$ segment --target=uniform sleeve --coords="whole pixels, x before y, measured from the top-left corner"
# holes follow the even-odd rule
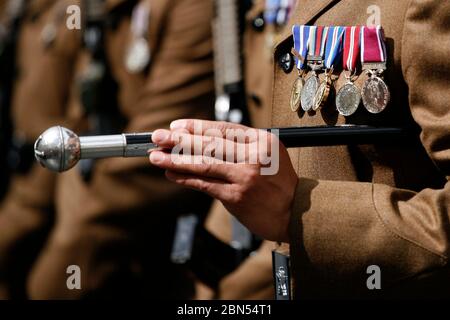
[[[450,4],[446,1],[412,1],[406,15],[402,45],[402,70],[409,89],[409,102],[412,115],[422,130],[421,141],[429,156],[447,182],[439,189],[426,189],[416,192],[370,183],[321,181],[299,178],[290,228],[293,262],[298,286],[308,288],[312,294],[318,294],[327,288],[329,294],[351,292],[367,292],[367,268],[372,265],[379,265],[382,276],[382,289],[393,289],[405,279],[414,279],[421,284],[448,265],[450,224],[450,109],[449,105],[450,97],[450,65],[447,60],[450,53]]]

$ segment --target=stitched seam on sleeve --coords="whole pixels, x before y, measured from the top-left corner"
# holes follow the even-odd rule
[[[439,257],[444,266],[447,262],[448,258],[445,256],[435,251],[424,246],[417,242],[402,235],[398,232],[392,229],[388,224],[383,218],[380,212],[377,207],[377,205],[375,199],[375,184],[372,184],[372,201],[374,208],[379,220],[383,225],[387,231],[388,231],[397,238],[401,239],[410,243],[421,249],[426,251]]]
[[[406,67],[403,62],[403,60],[405,43],[405,36],[404,38],[406,27],[406,20],[412,4],[414,0],[410,0],[406,10],[405,9],[405,14],[403,18],[404,24],[402,31],[401,42],[401,51],[402,49],[401,56],[401,60],[402,70],[404,65],[405,69],[403,71],[403,76],[406,82],[408,69],[410,68],[410,64],[407,66]]]

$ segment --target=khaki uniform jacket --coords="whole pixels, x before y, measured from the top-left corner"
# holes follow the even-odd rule
[[[383,144],[360,146],[310,148],[291,150],[290,155],[299,177],[292,213],[290,239],[297,298],[322,297],[362,297],[372,294],[367,287],[367,267],[377,265],[381,270],[382,289],[376,293],[386,296],[441,296],[448,293],[449,270],[448,265],[450,224],[450,110],[448,102],[450,98],[450,65],[447,58],[450,53],[450,2],[437,0],[341,0],[301,0],[290,24],[341,25],[365,25],[373,4],[379,8],[387,40],[388,66],[385,77],[392,94],[391,104],[379,115],[368,114],[361,105],[360,112],[349,118],[339,117],[331,105],[314,115],[292,113],[289,107],[290,91],[297,74],[295,70],[287,74],[279,67],[275,68],[273,111],[273,126],[300,126],[331,125],[347,123],[381,126],[418,126],[422,131],[412,146],[401,145],[388,147]],[[288,30],[278,43],[275,54],[276,58],[292,49],[292,38]],[[339,88],[346,81],[342,73],[335,86]],[[361,86],[366,77],[361,76],[356,83]]]
[[[77,168],[58,176],[56,203],[57,218],[55,227],[29,278],[29,292],[32,298],[91,298],[108,297],[187,298],[193,296],[193,285],[186,272],[169,262],[171,246],[174,234],[174,227],[177,215],[189,213],[200,213],[209,207],[209,199],[198,193],[184,189],[166,180],[163,171],[149,166],[147,158],[133,159],[115,159],[97,160],[90,183],[81,178]],[[119,86],[117,94],[121,113],[126,121],[125,132],[143,132],[169,126],[171,121],[180,118],[212,118],[214,95],[211,27],[212,7],[210,1],[194,0],[151,0],[150,4],[149,37],[152,59],[148,72],[137,75],[130,74],[126,69],[124,62],[130,38],[130,15],[125,15],[116,28],[106,33],[106,50],[112,73]],[[67,111],[67,117],[76,124],[71,128],[78,132],[86,128],[86,122],[79,99],[79,94],[75,86]],[[69,265],[78,265],[81,271],[81,290],[68,290],[66,285],[67,275],[66,270]],[[88,60],[85,53],[81,52],[75,64],[79,75],[84,70]],[[122,9],[130,3],[126,1],[107,1],[111,12]]]
[[[31,145],[37,136],[49,127],[59,124],[64,125],[64,108],[67,103],[73,68],[71,62],[77,49],[75,40],[71,34],[64,33],[65,27],[57,26],[57,35],[52,46],[45,48],[41,36],[44,27],[51,23],[56,23],[64,1],[59,2],[60,5],[55,5],[56,1],[50,0],[34,0],[29,2],[19,36],[16,59],[18,72],[15,82],[11,110],[15,135],[23,138]],[[48,233],[53,217],[53,203],[55,175],[36,164],[25,174],[13,174],[8,193],[1,203],[0,212],[0,298],[24,298],[26,276]]]

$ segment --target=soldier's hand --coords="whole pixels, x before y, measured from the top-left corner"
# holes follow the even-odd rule
[[[268,132],[230,123],[195,120],[179,120],[172,123],[171,130],[156,130],[151,138],[160,148],[151,152],[149,161],[154,165],[166,170],[167,178],[181,185],[205,192],[222,202],[226,208],[254,233],[268,240],[288,242],[288,227],[291,208],[298,179],[292,165],[287,151],[274,134]]]

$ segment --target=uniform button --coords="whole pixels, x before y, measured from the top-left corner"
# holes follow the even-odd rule
[[[289,73],[292,71],[294,63],[293,62],[293,58],[291,54],[290,53],[286,53],[279,56],[279,65],[283,70],[285,73]]]
[[[259,32],[261,32],[263,31],[265,26],[265,22],[263,14],[261,14],[253,20],[252,25],[255,30]]]

